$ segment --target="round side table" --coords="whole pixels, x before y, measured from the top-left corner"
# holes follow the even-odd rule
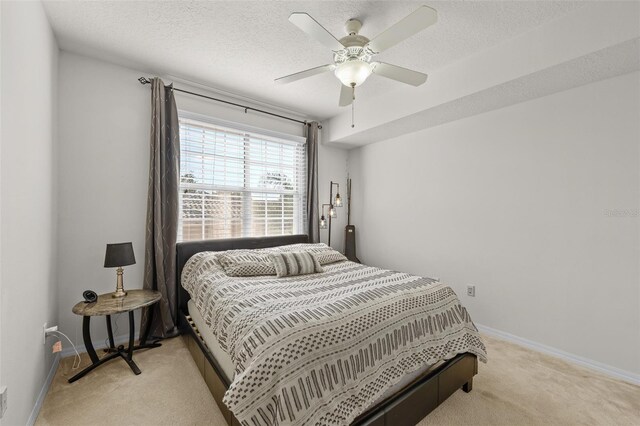
[[[146,290],[127,290],[127,295],[123,297],[112,297],[113,293],[100,294],[94,303],[79,302],[72,309],[74,314],[83,316],[83,338],[86,350],[92,362],[90,365],[69,379],[69,383],[76,381],[97,367],[115,358],[120,357],[124,359],[136,375],[142,374],[140,370],[133,360],[133,352],[140,349],[153,348],[161,346],[158,342],[147,343],[149,329],[144,330],[138,345],[134,346],[135,325],[134,320],[134,310],[153,305],[161,299],[161,292]],[[98,357],[92,343],[90,332],[90,320],[92,316],[106,316],[106,320],[109,342],[108,354],[102,358]],[[129,312],[129,343],[126,351],[123,345],[116,347],[112,330],[111,315]],[[149,310],[149,324],[151,324],[153,310]]]

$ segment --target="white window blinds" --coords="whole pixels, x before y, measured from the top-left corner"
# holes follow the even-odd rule
[[[178,241],[304,233],[306,197],[306,165],[305,144],[293,137],[269,136],[250,131],[239,130],[195,119],[181,114],[179,118],[181,152],[180,175],[180,219],[178,234]]]

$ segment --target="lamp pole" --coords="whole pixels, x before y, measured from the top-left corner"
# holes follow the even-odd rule
[[[322,213],[320,223],[322,229],[326,228],[326,220],[324,214],[324,210],[325,206],[329,206],[328,223],[328,245],[331,246],[331,237],[332,219],[337,217],[336,207],[341,207],[343,203],[339,193],[339,184],[336,182],[330,181],[330,198],[329,203],[322,204]],[[337,186],[336,196],[334,201],[333,192],[333,185]]]
[[[332,219],[332,213],[335,211],[332,202],[333,204],[333,181],[331,181],[330,188],[330,201],[329,205],[330,205],[329,215],[328,236],[328,246],[331,246],[331,239]]]

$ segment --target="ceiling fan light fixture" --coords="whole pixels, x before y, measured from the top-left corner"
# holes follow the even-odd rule
[[[359,86],[371,75],[372,71],[370,64],[360,59],[353,58],[337,65],[335,72],[336,77],[341,81],[343,85],[350,87],[355,87]]]
[[[332,71],[342,84],[338,105],[342,107],[352,105],[352,128],[353,126],[353,107],[355,99],[355,87],[362,85],[373,72],[380,76],[414,86],[419,86],[426,82],[427,74],[374,60],[376,55],[400,43],[437,22],[437,10],[423,5],[372,39],[360,34],[362,22],[354,18],[348,20],[345,25],[347,35],[338,39],[307,13],[301,12],[294,12],[289,16],[289,21],[301,30],[330,49],[333,55],[333,63],[320,66],[276,79],[276,83],[289,83],[325,72]]]

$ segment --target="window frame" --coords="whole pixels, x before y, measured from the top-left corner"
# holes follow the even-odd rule
[[[256,237],[252,226],[248,226],[247,219],[250,224],[253,213],[245,213],[251,211],[252,205],[251,193],[255,192],[289,194],[294,194],[294,199],[299,196],[299,200],[293,204],[293,225],[292,234],[303,233],[307,215],[306,208],[308,165],[306,160],[307,156],[306,137],[270,130],[183,110],[178,110],[178,119],[180,128],[182,119],[190,120],[217,127],[225,128],[238,134],[245,133],[248,138],[262,139],[278,139],[274,142],[296,146],[302,146],[303,151],[302,158],[302,168],[297,160],[294,164],[294,172],[298,181],[302,188],[293,192],[273,190],[253,191],[248,180],[244,179],[243,185],[236,190],[229,187],[221,187],[217,185],[202,183],[190,183],[185,185],[182,181],[182,162],[183,148],[181,143],[180,152],[181,158],[179,168],[179,181],[178,185],[179,195],[178,226],[178,242],[203,240],[208,238],[204,229],[207,218],[203,218],[203,230],[200,239],[184,239],[183,229],[184,224],[182,194],[184,190],[189,189],[207,191],[230,192],[242,192],[242,209],[244,213],[241,218],[242,226],[242,236],[233,236],[212,237],[212,239]],[[247,155],[243,153],[242,160],[243,173],[247,175],[246,170],[251,168],[251,161]],[[270,234],[265,231],[264,236],[281,235],[290,235],[285,233],[281,234]],[[270,218],[264,217],[265,229]],[[245,151],[247,146],[245,141]],[[296,204],[300,205],[296,208]]]

